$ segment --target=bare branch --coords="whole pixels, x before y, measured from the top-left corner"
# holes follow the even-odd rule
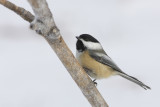
[[[52,17],[52,15],[45,0],[28,0],[32,7],[36,16],[34,20],[33,19],[34,16],[29,12],[24,9],[17,6],[13,4],[8,1],[4,0],[0,0],[0,3],[6,7],[12,10],[18,14],[24,19],[32,23],[30,25],[32,29],[36,30],[36,32],[44,36],[44,37],[48,42],[57,55],[64,65],[65,67],[68,71],[83,93],[93,107],[108,107],[107,103],[105,101],[95,86],[91,80],[79,64],[70,50],[65,43]],[[19,11],[22,10],[24,11]]]
[[[28,11],[21,7],[19,7],[8,1],[4,0],[0,0],[0,4],[1,4],[9,9],[13,10],[13,11],[19,15],[25,20],[29,22],[32,22],[34,18],[34,16]]]
[[[32,24],[30,25],[33,30],[34,30],[38,33],[44,36],[48,36],[52,38],[52,39],[56,39],[60,37],[60,33],[56,26],[54,21],[52,17],[52,15],[48,7],[48,5],[46,1],[44,0],[28,0],[30,4],[31,5],[34,12],[36,16],[35,17],[34,21],[30,23]]]

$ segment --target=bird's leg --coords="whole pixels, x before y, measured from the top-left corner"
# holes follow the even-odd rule
[[[97,80],[95,79],[94,78],[93,82],[97,87],[97,82],[94,82]]]

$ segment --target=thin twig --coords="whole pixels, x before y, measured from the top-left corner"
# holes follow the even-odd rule
[[[27,21],[32,22],[30,26],[31,26],[32,29],[36,30],[39,34],[43,35],[57,55],[64,65],[70,74],[81,90],[84,95],[88,100],[93,107],[108,107],[107,103],[105,101],[95,86],[91,80],[79,64],[70,50],[65,43],[52,17],[52,15],[45,0],[29,0],[30,3],[33,9],[36,16],[35,20],[34,17],[30,12],[29,12],[22,8],[17,6],[10,2],[5,0],[0,0],[0,4],[1,4],[17,13],[19,15],[24,19]],[[49,26],[48,23],[51,23]],[[41,9],[39,8],[40,6],[41,8]],[[45,12],[45,13],[42,12],[46,11]]]

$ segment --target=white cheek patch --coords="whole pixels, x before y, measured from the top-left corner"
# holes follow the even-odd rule
[[[102,47],[100,43],[96,43],[87,41],[85,41],[81,39],[81,40],[85,46],[89,49],[95,50],[99,50],[103,48]]]

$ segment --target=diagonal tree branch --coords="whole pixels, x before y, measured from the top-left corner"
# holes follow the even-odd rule
[[[54,21],[51,13],[48,7],[46,0],[28,0],[33,9],[36,16],[35,17],[29,12],[22,8],[17,6],[10,2],[6,0],[0,0],[0,4],[12,10],[22,17],[25,20],[29,22],[31,22],[30,27],[36,31],[38,33],[44,36],[45,39],[47,40],[51,47],[55,52],[61,61],[79,87],[84,95],[88,100],[93,107],[108,107],[107,103],[105,101],[95,86],[91,80],[79,64],[70,50],[65,43]]]
[[[12,10],[19,15],[25,20],[29,22],[32,22],[34,18],[34,16],[28,11],[21,7],[19,7],[9,1],[4,0],[0,0],[0,4],[1,4],[11,10]]]

